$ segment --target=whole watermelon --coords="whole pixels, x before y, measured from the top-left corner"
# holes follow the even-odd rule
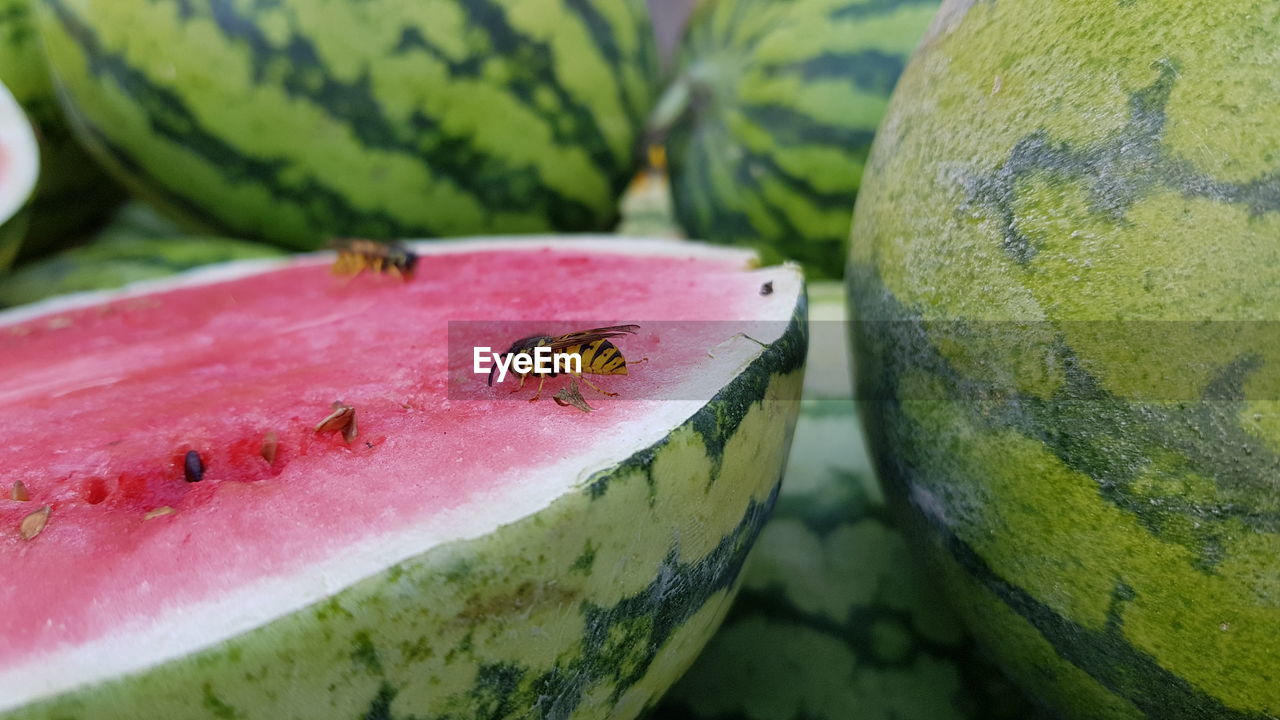
[[[843,328],[844,294],[836,282],[810,285],[810,354],[799,420],[778,502],[746,565],[742,588],[726,621],[696,662],[653,713],[652,720],[1025,720],[1036,711],[974,649],[973,642],[910,561],[907,543],[890,518],[866,456],[855,404],[851,402]]]
[[[680,56],[678,77],[655,111],[651,128],[668,142],[674,205],[678,221],[690,237],[754,247],[770,260],[801,260],[810,278],[841,278],[853,207],[868,150],[896,81],[937,6],[937,0],[707,0],[691,20]]]
[[[1280,325],[1280,4],[1251,0],[1190,0],[1182,2],[948,2],[902,79],[872,154],[856,211],[849,275],[858,382],[879,474],[896,506],[912,519],[931,567],[978,638],[1024,685],[1073,718],[1257,719],[1280,715]]]
[[[27,235],[20,250],[20,257],[34,256],[66,243],[95,221],[102,219],[123,197],[123,191],[106,176],[73,140],[57,103],[46,65],[40,49],[29,0],[0,0],[0,81],[8,86],[35,124],[41,149],[41,173]]]
[[[637,165],[636,142],[655,91],[654,39],[643,0],[432,0],[428,2],[291,0],[259,3],[169,0],[35,0],[47,54],[80,138],[132,189],[188,226],[303,248],[316,247],[332,234],[386,238],[548,230],[577,231],[608,228],[617,217],[616,200]]]

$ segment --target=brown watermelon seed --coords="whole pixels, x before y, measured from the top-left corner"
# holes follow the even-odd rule
[[[315,426],[314,431],[318,433],[325,432],[341,431],[344,440],[349,443],[357,436],[357,425],[355,407],[337,401],[333,405],[333,412],[327,416]]]
[[[199,454],[196,450],[189,450],[184,457],[184,477],[187,483],[195,483],[203,480],[204,468],[202,460]]]
[[[264,437],[260,452],[261,457],[270,464],[274,463],[278,449],[278,434],[274,431],[268,431]]]
[[[12,500],[20,502],[25,502],[29,500],[30,496],[27,488],[21,480],[17,480],[12,484],[10,496]]]
[[[20,534],[23,540],[29,540],[33,539],[41,533],[47,525],[51,512],[51,506],[45,505],[39,509],[30,513],[24,517],[20,524]]]
[[[149,511],[145,514],[144,519],[148,520],[176,513],[176,510],[170,506],[160,506]]]

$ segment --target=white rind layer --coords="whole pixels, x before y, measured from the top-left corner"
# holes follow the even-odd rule
[[[215,645],[307,607],[395,564],[448,543],[480,537],[543,510],[557,499],[582,487],[586,480],[662,440],[704,406],[703,401],[646,401],[648,415],[628,422],[629,433],[582,443],[572,456],[549,465],[527,468],[520,481],[503,488],[502,494],[483,496],[434,517],[431,522],[355,544],[292,574],[256,581],[207,601],[162,609],[147,621],[123,624],[107,635],[74,647],[58,647],[30,657],[20,665],[0,670],[0,713],[107,680],[137,673]],[[625,239],[614,236],[551,237],[537,236],[526,238],[483,238],[415,244],[413,249],[423,255],[579,246],[604,254],[742,260],[744,271],[766,274],[773,283],[773,294],[759,297],[760,314],[749,322],[762,322],[770,334],[755,339],[767,344],[781,337],[793,315],[803,287],[801,271],[794,265],[750,271],[754,252],[666,240]],[[175,277],[140,283],[120,291],[80,293],[0,312],[0,327],[119,298],[243,277],[293,264],[323,264],[327,252],[283,260],[241,261],[195,270]],[[709,397],[708,388],[723,388],[764,352],[762,346],[750,341],[728,343],[717,349],[710,365],[672,390],[670,397]]]
[[[33,128],[16,100],[4,85],[0,82],[0,224],[4,223],[19,212],[33,194],[39,173],[39,152]]]

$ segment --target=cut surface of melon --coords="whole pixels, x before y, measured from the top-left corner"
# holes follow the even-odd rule
[[[534,512],[662,437],[686,420],[786,330],[804,290],[794,267],[751,268],[748,253],[660,241],[604,239],[570,242],[534,239],[418,244],[423,256],[411,281],[367,274],[351,280],[330,275],[327,256],[229,265],[114,295],[75,296],[0,314],[0,412],[8,435],[0,452],[5,484],[0,511],[0,711],[100,679],[146,668],[262,625],[397,563],[450,541],[480,536]],[[617,398],[582,389],[595,411],[588,414],[551,402],[566,378],[550,379],[540,402],[526,402],[536,381],[513,396],[514,380],[495,387],[457,363],[456,342],[504,349],[530,322],[552,336],[607,324],[639,324],[638,333],[614,340],[633,364],[629,375],[592,378]],[[359,433],[352,442],[314,429],[338,401],[356,408]],[[53,510],[37,537],[24,540],[17,531],[24,516],[47,504]],[[194,449],[204,468],[198,483],[184,477],[184,459]],[[31,500],[10,501],[9,483],[23,482]],[[735,336],[734,327],[751,327],[751,340]],[[262,455],[274,435],[274,460]]]

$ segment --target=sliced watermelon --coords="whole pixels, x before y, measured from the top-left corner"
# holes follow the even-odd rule
[[[39,171],[38,149],[33,129],[18,103],[6,87],[0,83],[0,273],[9,267],[16,255],[27,224],[27,209],[33,194]]]
[[[386,276],[333,277],[324,257],[228,264],[122,293],[74,296],[0,313],[0,410],[7,432],[0,454],[6,484],[0,510],[0,718],[633,718],[678,677],[719,622],[736,587],[742,560],[772,506],[797,411],[806,345],[802,278],[794,267],[753,268],[747,252],[657,241],[545,240],[431,243],[409,282]],[[586,391],[593,413],[555,404],[550,397],[572,378],[551,378],[539,403],[459,366],[457,343],[503,348],[514,339],[500,330],[519,320],[537,321],[551,335],[607,324],[639,324],[638,332],[614,340],[630,361],[629,375],[594,377],[614,398]],[[356,408],[357,435],[315,431],[337,400]]]

